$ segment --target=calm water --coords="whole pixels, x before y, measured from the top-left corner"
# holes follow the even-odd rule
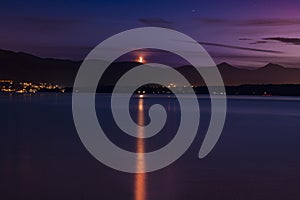
[[[200,160],[197,156],[209,122],[209,99],[205,97],[199,97],[199,102],[201,106],[201,121],[198,134],[193,144],[181,158],[169,166],[159,171],[145,174],[129,174],[116,171],[101,164],[90,155],[82,144],[78,136],[72,119],[71,100],[70,94],[45,94],[32,96],[0,96],[1,116],[0,149],[0,199],[60,200],[71,199],[75,200],[112,199],[150,200],[171,199],[207,200],[260,199],[299,199],[300,193],[300,99],[289,97],[229,97],[228,102],[228,114],[224,130],[220,139],[213,151],[205,158]],[[150,121],[146,112],[152,104],[157,103],[164,105],[168,113],[168,119],[162,131],[151,139],[144,140],[132,138],[122,133],[111,119],[111,114],[107,108],[110,99],[104,95],[97,95],[96,106],[100,123],[108,134],[109,139],[121,147],[130,151],[146,152],[161,148],[173,138],[178,127],[180,114],[177,100],[170,98],[156,98],[132,99],[130,108],[132,117],[138,124],[146,124]],[[136,167],[144,167],[144,162],[138,162]]]

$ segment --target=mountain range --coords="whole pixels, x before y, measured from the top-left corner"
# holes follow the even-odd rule
[[[65,86],[72,86],[81,63],[81,61],[76,61],[46,58],[42,58],[29,54],[21,52],[14,52],[6,50],[0,50],[0,79],[8,79],[18,81],[45,82],[59,84]],[[226,63],[222,63],[217,66],[223,78],[225,85],[229,86],[231,85],[256,84],[300,84],[300,69],[296,68],[288,68],[275,64],[270,63],[260,68],[250,69],[238,68]],[[113,84],[121,77],[123,73],[140,64],[135,62],[118,62],[112,64],[105,73],[105,78],[100,79],[106,84],[109,85]],[[203,81],[195,69],[191,66],[182,66],[175,68],[181,73],[194,85],[202,85]],[[206,70],[210,70],[208,66]]]

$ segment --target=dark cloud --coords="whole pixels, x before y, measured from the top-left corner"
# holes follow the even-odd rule
[[[300,25],[300,19],[259,19],[239,20],[224,19],[212,18],[201,18],[196,20],[200,21],[199,22],[207,24],[229,25],[238,26],[285,26],[296,25]]]
[[[169,27],[169,26],[173,25],[173,22],[165,20],[166,19],[158,18],[142,18],[138,20],[140,22],[144,24],[144,25],[151,26]]]
[[[198,18],[197,20],[202,23],[209,24],[230,24],[233,22],[230,20],[221,19],[215,18]]]
[[[228,48],[232,49],[236,49],[250,51],[260,52],[273,53],[283,53],[279,51],[269,50],[263,49],[251,48],[236,46],[223,44],[217,43],[203,42],[199,42],[200,44],[205,45],[220,47]]]
[[[257,41],[249,43],[250,44],[264,44],[269,42],[266,41]]]
[[[22,23],[23,27],[33,30],[37,30],[42,32],[53,31],[66,30],[64,29],[72,27],[75,25],[80,23],[80,21],[76,19],[62,19],[52,18],[32,17],[19,17],[15,19],[18,24]]]
[[[270,38],[262,38],[265,40],[269,40],[278,41],[284,43],[296,45],[300,45],[300,38],[293,38],[277,37],[272,37]]]
[[[239,38],[239,40],[246,41],[250,41],[254,39],[249,38]]]
[[[238,23],[239,25],[254,26],[284,26],[295,25],[299,25],[300,23],[300,19],[255,19],[253,20],[248,20],[242,21]]]

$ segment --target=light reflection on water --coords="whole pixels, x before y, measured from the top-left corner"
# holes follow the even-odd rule
[[[144,129],[140,126],[139,126],[137,130],[138,136],[136,147],[137,156],[136,167],[137,171],[140,171],[145,169],[145,158],[143,153],[145,152],[145,146],[144,141],[142,136],[145,134]],[[136,174],[135,175],[135,183],[134,181],[135,187],[134,191],[135,193],[135,200],[145,200],[146,198],[146,182],[147,180],[146,173],[138,173]],[[138,102],[137,121],[139,125],[142,125],[145,123],[144,114],[144,108],[143,103],[144,103],[142,98],[140,98]]]
[[[175,163],[161,170],[152,173],[142,174],[132,174],[119,172],[101,164],[90,155],[80,141],[73,123],[70,94],[58,95],[45,94],[28,97],[19,95],[0,96],[1,119],[0,134],[0,199],[8,199],[12,200],[27,199],[33,200],[48,199],[62,200],[66,199],[79,200],[87,199],[92,200],[104,199],[145,200],[153,199],[158,200],[172,199],[176,200],[189,199],[193,200],[204,199],[210,200],[229,199],[241,199],[245,200],[262,199],[280,200],[285,199],[299,199],[300,171],[300,136],[299,132],[300,126],[300,103],[299,98],[285,97],[229,97],[227,121],[221,138],[210,155],[204,159],[198,159],[197,154],[202,142],[202,137],[206,132],[205,123],[200,125],[198,136],[189,150]],[[181,117],[173,99],[161,96],[150,98],[144,95],[144,99],[134,99],[132,106],[132,117],[140,125],[149,122],[149,118],[146,114],[150,106],[158,102],[162,102],[170,113],[171,119],[164,132],[158,134],[157,138],[133,140],[124,140],[119,131],[108,119],[104,118],[103,124],[107,124],[109,132],[115,141],[132,151],[142,153],[161,148],[172,139],[172,133],[176,133],[175,121]],[[209,122],[209,99],[199,96],[199,102],[202,114],[200,122]],[[98,104],[99,111],[106,116],[108,112],[104,109],[110,104],[109,97],[99,95]],[[145,168],[147,164],[142,154],[138,155],[135,165],[137,170]],[[141,127],[138,131],[139,135],[145,134]]]

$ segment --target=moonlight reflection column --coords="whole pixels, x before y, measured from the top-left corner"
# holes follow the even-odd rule
[[[136,148],[137,153],[136,162],[136,171],[144,171],[146,166],[144,154],[145,152],[145,146],[143,137],[144,133],[144,129],[140,126],[143,126],[145,122],[144,115],[144,107],[143,105],[144,101],[141,97],[138,101],[137,124],[138,123],[139,125],[137,131],[138,134]],[[135,176],[135,186],[134,190],[135,194],[135,200],[145,200],[146,198],[146,173],[136,173]]]

